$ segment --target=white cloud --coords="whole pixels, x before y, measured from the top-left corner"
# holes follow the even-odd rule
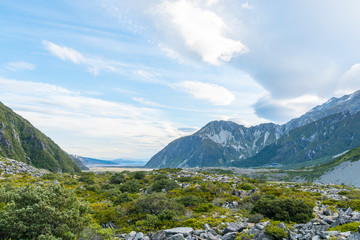
[[[0,91],[1,101],[10,107],[33,124],[50,137],[68,152],[85,156],[114,158],[122,156],[133,157],[150,157],[163,147],[169,142],[185,134],[173,123],[166,120],[162,111],[146,107],[137,107],[133,105],[103,100],[98,98],[85,96],[81,93],[50,84],[12,80],[0,78]]]
[[[120,72],[119,67],[125,66],[125,64],[110,60],[106,60],[99,58],[85,57],[79,52],[74,49],[65,46],[61,46],[56,44],[49,41],[44,40],[43,43],[44,47],[51,53],[56,56],[65,61],[69,61],[76,64],[81,64],[87,66],[87,71],[96,76],[102,71],[109,72]]]
[[[203,61],[208,63],[217,65],[223,62],[228,62],[237,54],[244,54],[249,50],[244,44],[239,41],[234,40],[225,36],[226,31],[229,30],[223,19],[214,12],[203,8],[195,1],[179,0],[174,2],[166,1],[157,7],[157,12],[165,14],[171,19],[164,24],[172,23],[171,30],[177,29],[186,46],[193,51],[200,55]]]
[[[17,72],[18,71],[29,70],[31,71],[35,69],[36,67],[36,65],[23,61],[18,61],[14,62],[8,62],[5,68],[11,71]]]
[[[194,98],[199,99],[205,100],[215,105],[230,105],[235,99],[235,97],[230,91],[223,87],[218,85],[206,83],[195,81],[183,81],[170,85],[174,88],[186,92],[194,97]]]
[[[247,2],[244,3],[240,6],[245,9],[252,10],[253,8],[253,6],[252,6]]]
[[[360,63],[358,63],[353,65],[350,69],[345,72],[340,79],[336,93],[338,95],[343,95],[352,93],[360,89]]]
[[[311,94],[307,94],[294,98],[278,99],[274,98],[269,94],[262,96],[254,106],[255,111],[258,116],[275,122],[282,123],[286,122],[293,118],[298,117],[305,113],[317,105],[324,103],[326,99]]]
[[[132,99],[136,102],[137,102],[144,105],[149,106],[160,107],[161,105],[155,102],[150,101],[143,98],[137,97],[133,97]]]

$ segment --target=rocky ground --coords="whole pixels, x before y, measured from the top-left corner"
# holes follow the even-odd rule
[[[38,177],[39,177],[47,173],[49,173],[49,171],[42,169],[38,169],[31,166],[25,163],[21,162],[11,159],[0,158],[0,179],[4,179],[6,174],[11,175],[22,173],[27,173],[33,176]]]

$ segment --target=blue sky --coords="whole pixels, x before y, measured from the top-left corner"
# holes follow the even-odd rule
[[[67,152],[80,155],[108,159],[122,157],[148,159],[172,140],[192,133],[212,120],[231,120],[248,126],[270,121],[278,123],[283,123],[304,113],[308,110],[334,96],[340,96],[360,89],[360,17],[358,13],[360,2],[355,0],[336,1],[330,0],[259,1],[255,0],[138,0],[127,1],[115,0],[0,1],[0,101],[27,119],[61,146]]]

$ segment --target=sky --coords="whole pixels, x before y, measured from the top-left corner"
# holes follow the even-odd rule
[[[301,115],[332,97],[351,93],[360,89],[360,13],[360,0],[295,0],[291,1],[257,0],[61,0],[54,1],[36,0],[0,0],[0,101],[25,118],[69,153],[103,159],[127,158],[136,159],[148,159],[173,140],[191,134],[212,120],[229,120],[248,126],[269,122],[281,124]]]

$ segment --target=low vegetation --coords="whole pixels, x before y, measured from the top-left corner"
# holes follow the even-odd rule
[[[94,173],[88,172],[73,174],[50,173],[37,178],[27,174],[10,175],[0,181],[0,239],[110,239],[116,233],[127,233],[131,231],[146,232],[183,226],[199,229],[206,223],[213,228],[223,228],[223,222],[235,222],[239,219],[248,219],[248,223],[259,223],[270,220],[270,224],[266,226],[265,232],[273,239],[282,239],[287,237],[288,232],[278,226],[280,222],[286,223],[304,223],[310,221],[313,217],[313,209],[316,202],[336,207],[346,208],[350,207],[354,210],[360,210],[359,190],[342,186],[339,195],[345,198],[341,200],[325,199],[322,195],[315,192],[303,191],[309,184],[300,184],[274,183],[237,176],[228,172],[222,175],[218,171],[195,173],[184,172],[180,169],[163,169],[150,172]],[[359,225],[352,223],[335,230],[343,231],[348,230],[353,231]],[[117,228],[102,228],[109,225]]]

